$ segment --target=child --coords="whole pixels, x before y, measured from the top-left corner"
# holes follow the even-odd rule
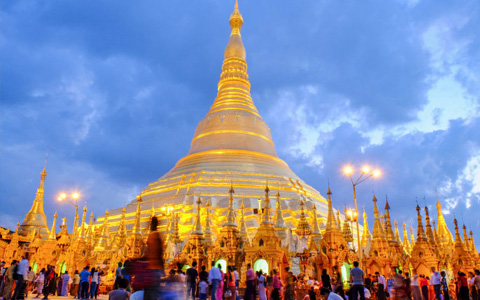
[[[199,299],[202,300],[206,300],[207,298],[207,289],[208,285],[206,281],[204,280],[202,280],[198,285],[198,286],[200,290],[199,295]]]

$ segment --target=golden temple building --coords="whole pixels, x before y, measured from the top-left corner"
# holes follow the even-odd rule
[[[197,126],[188,154],[177,162],[169,172],[143,189],[136,199],[126,206],[109,210],[94,222],[92,211],[87,223],[88,209],[84,206],[82,218],[76,213],[72,234],[68,232],[67,219],[63,219],[57,234],[57,212],[53,217],[53,225],[49,230],[43,207],[44,183],[47,174],[44,166],[33,206],[14,232],[0,227],[0,259],[8,261],[29,253],[31,265],[36,270],[49,264],[61,271],[81,270],[86,265],[98,265],[110,274],[119,262],[143,256],[152,216],[158,216],[165,243],[165,258],[168,265],[184,264],[189,266],[194,261],[209,268],[211,261],[236,266],[243,274],[247,263],[266,272],[276,269],[282,272],[287,265],[296,274],[302,272],[319,279],[321,269],[328,269],[331,275],[334,265],[347,275],[353,261],[358,260],[361,251],[361,265],[370,275],[376,271],[389,275],[399,269],[428,274],[431,266],[450,272],[480,268],[480,260],[471,231],[469,238],[465,225],[463,241],[455,219],[455,239],[445,223],[440,204],[437,198],[437,224],[431,225],[427,208],[425,208],[425,230],[420,207],[417,206],[417,238],[409,240],[405,222],[403,226],[403,242],[400,236],[396,220],[391,220],[389,202],[385,203],[384,211],[380,212],[374,195],[374,222],[372,234],[368,228],[366,211],[363,215],[363,235],[359,238],[335,207],[332,192],[328,187],[327,199],[297,176],[277,154],[269,129],[257,110],[251,97],[245,50],[241,37],[243,18],[236,3],[230,19],[231,34],[225,49],[217,96],[206,116]],[[361,249],[355,248],[357,238],[361,239]]]

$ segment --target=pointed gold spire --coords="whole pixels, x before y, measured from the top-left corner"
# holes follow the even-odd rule
[[[209,246],[213,245],[213,240],[211,227],[210,213],[210,204],[209,200],[207,200],[206,207],[206,221],[204,234],[205,240],[206,245],[210,245]]]
[[[340,232],[342,231],[341,221],[340,217],[340,213],[338,209],[336,211],[336,217],[337,227]]]
[[[437,230],[438,242],[441,247],[445,247],[447,245],[452,245],[453,243],[453,237],[445,221],[442,211],[442,207],[437,194],[437,205],[436,203],[437,211]]]
[[[383,230],[381,222],[379,215],[379,211],[377,205],[377,199],[375,195],[374,194],[372,200],[374,204],[374,220],[373,235],[373,239],[376,239],[385,240],[384,230]]]
[[[79,238],[80,240],[84,240],[85,238],[85,222],[87,211],[87,206],[85,205],[83,209],[82,221],[79,230]]]
[[[47,175],[46,169],[47,161],[45,161],[44,167],[41,173],[40,183],[37,189],[36,196],[34,200],[33,204],[19,228],[18,234],[22,235],[27,236],[32,233],[35,229],[39,232],[43,239],[47,238],[49,234],[46,216],[44,210],[44,185],[45,179]]]
[[[233,201],[234,201],[233,197],[234,191],[233,184],[232,182],[230,187],[229,194],[229,205],[227,211],[226,221],[225,225],[228,226],[232,226],[236,227],[237,225],[236,221],[235,212],[233,208]]]
[[[414,227],[410,226],[410,243],[413,250],[413,247],[415,243],[415,237],[414,233],[413,228]]]
[[[463,242],[460,235],[458,225],[456,218],[454,218],[455,234],[455,248],[464,248]]]
[[[56,233],[55,229],[57,217],[58,217],[57,212],[55,212],[52,225],[48,239],[51,240],[56,240]],[[18,228],[17,226],[17,230],[18,232]]]
[[[395,234],[395,240],[399,243],[401,244],[402,242],[400,237],[398,228],[398,224],[396,220],[394,220]]]
[[[421,210],[417,203],[416,211],[417,209],[417,242],[420,240],[427,240],[427,237],[423,227],[423,223],[420,211]]]
[[[90,215],[89,224],[88,222],[87,239],[87,243],[89,246],[93,246],[94,237],[93,224],[93,219],[94,217],[93,210]]]
[[[408,254],[410,253],[412,248],[410,243],[409,240],[407,231],[405,222],[403,222],[403,246],[405,250]]]
[[[312,224],[313,229],[309,237],[309,247],[308,247],[310,251],[315,250],[319,251],[320,249],[321,240],[322,236],[319,229],[317,217],[317,212],[315,204],[312,205],[313,222],[313,226]]]
[[[127,236],[127,232],[125,223],[126,217],[126,207],[123,207],[122,212],[120,223],[117,231],[115,236],[113,246],[117,248],[122,248],[125,243]]]
[[[317,210],[315,204],[312,205],[313,223],[313,229],[312,234],[320,234],[320,231],[317,218]]]
[[[327,221],[326,230],[332,230],[337,227],[335,220],[335,217],[333,211],[333,206],[331,197],[332,193],[330,189],[330,187],[329,186],[327,191],[328,201],[328,210]]]
[[[242,236],[244,238],[248,238],[248,232],[247,232],[245,220],[244,215],[244,208],[245,210],[244,201],[242,197],[241,207],[240,208],[241,213],[240,222],[240,236]]]
[[[142,235],[141,228],[141,207],[142,197],[139,193],[136,198],[137,202],[136,216],[135,218],[134,225],[132,230],[132,234],[136,236],[140,236]]]
[[[107,209],[104,216],[104,220],[102,226],[102,230],[95,248],[95,251],[103,251],[108,249],[109,245],[109,237],[108,218],[109,213],[108,209]]]
[[[435,243],[435,240],[434,235],[430,221],[429,212],[428,213],[428,208],[429,207],[425,206],[425,210],[426,228],[426,234],[429,242],[431,243]]]
[[[364,208],[363,213],[363,232],[361,240],[361,244],[362,248],[366,248],[371,240],[372,238],[369,228],[367,219],[367,215]]]
[[[386,199],[385,212],[385,224],[384,224],[386,232],[386,237],[388,242],[390,243],[395,241],[395,237],[392,228],[391,221],[389,212],[390,208],[388,201],[388,199]]]
[[[201,222],[201,214],[200,205],[202,204],[201,199],[199,196],[196,202],[197,204],[197,214],[195,222],[193,228],[192,233],[194,234],[201,235],[203,238],[203,232]]]
[[[271,211],[269,195],[269,189],[268,184],[267,182],[265,189],[265,203],[264,210],[262,216],[262,223],[268,224],[272,224]]]
[[[463,228],[464,242],[464,246],[465,250],[470,252],[471,248],[470,250],[469,239],[467,233],[467,232],[465,224],[463,224]]]
[[[283,240],[287,237],[287,227],[286,227],[281,206],[279,189],[278,191],[277,189],[276,200],[276,204],[274,220],[275,224],[274,226],[278,236]]]
[[[246,53],[245,48],[242,42],[241,37],[240,31],[243,24],[243,18],[239,11],[238,6],[238,2],[235,3],[234,11],[230,17],[229,21],[231,28],[231,32],[230,39],[226,47],[225,52],[225,59],[232,58],[239,58],[245,60],[246,58]]]
[[[310,235],[311,231],[310,225],[306,219],[304,211],[304,203],[303,199],[300,199],[300,204],[301,210],[300,219],[297,223],[297,226],[295,230],[296,234],[300,237],[307,237]]]

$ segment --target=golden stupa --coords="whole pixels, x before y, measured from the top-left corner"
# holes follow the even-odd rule
[[[152,206],[156,214],[161,214],[167,206],[175,212],[180,213],[180,232],[182,236],[191,230],[191,226],[181,226],[193,224],[195,217],[195,203],[197,197],[208,200],[213,211],[212,220],[215,225],[221,225],[226,214],[229,196],[228,192],[231,185],[235,186],[235,195],[234,208],[239,209],[242,199],[245,206],[245,216],[247,228],[256,228],[260,224],[258,212],[262,207],[261,203],[267,181],[270,189],[275,192],[279,191],[281,206],[287,227],[294,228],[300,215],[300,199],[309,209],[315,204],[321,218],[325,219],[327,212],[327,203],[320,193],[300,179],[277,154],[271,136],[270,129],[260,115],[252,99],[250,92],[251,85],[248,78],[245,47],[242,42],[240,31],[243,24],[243,19],[236,2],[234,11],[230,18],[231,34],[224,53],[224,59],[218,87],[217,97],[204,119],[198,124],[187,156],[181,158],[169,172],[156,181],[151,183],[141,192],[142,200],[142,222],[147,222],[148,217],[152,215]],[[122,208],[110,211],[109,223],[114,226],[119,224]],[[135,200],[127,206],[128,224],[132,227],[136,204]],[[103,216],[98,221],[103,221]],[[254,231],[248,230],[250,234]]]

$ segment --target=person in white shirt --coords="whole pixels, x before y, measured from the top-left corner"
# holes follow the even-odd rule
[[[216,298],[216,294],[217,290],[220,280],[222,280],[222,275],[220,271],[220,269],[215,267],[215,262],[212,262],[212,266],[209,273],[208,280],[211,285],[212,285],[211,290],[211,300],[217,300]]]
[[[418,275],[416,272],[415,268],[413,271],[413,275],[411,278],[411,282],[410,284],[412,292],[413,298],[415,300],[422,300],[422,298],[419,284]]]
[[[441,280],[441,276],[439,272],[435,270],[435,267],[431,267],[432,274],[430,276],[430,284],[433,285],[435,294],[437,300],[441,300],[441,284],[440,286]]]
[[[16,285],[14,293],[12,300],[15,300],[24,299],[25,295],[26,284],[27,278],[28,280],[29,266],[28,256],[26,253],[23,259],[22,259],[18,265],[17,271],[16,274]]]
[[[377,277],[378,285],[377,296],[377,300],[386,300],[385,290],[386,284],[386,280],[384,276],[379,274],[379,272],[375,272],[375,274]]]

